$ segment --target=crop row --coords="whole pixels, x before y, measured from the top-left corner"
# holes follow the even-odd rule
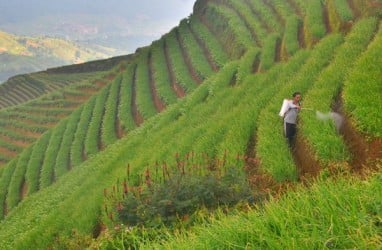
[[[342,41],[342,36],[338,35],[332,35],[324,38],[312,51],[310,58],[303,64],[298,73],[281,86],[277,94],[272,98],[270,103],[261,112],[258,125],[256,153],[257,157],[261,162],[261,168],[279,181],[286,180],[296,180],[297,176],[297,169],[283,134],[283,122],[277,114],[283,99],[291,96],[293,92],[298,91],[303,93],[311,87],[311,84],[330,61],[332,57],[333,52]]]
[[[131,170],[134,176],[143,171],[143,167],[158,160],[169,161],[176,152],[183,155],[195,148],[196,153],[206,152],[213,157],[224,152],[227,147],[231,150],[228,154],[245,153],[246,145],[257,117],[257,111],[251,111],[251,107],[256,107],[256,99],[252,98],[268,83],[266,81],[251,90],[250,86],[256,86],[256,82],[246,81],[246,85],[239,85],[233,89],[230,85],[231,79],[237,72],[238,62],[233,62],[223,67],[221,71],[209,79],[191,94],[170,107],[154,119],[150,119],[132,133],[93,157],[79,168],[75,168],[64,176],[65,181],[59,182],[63,185],[55,185],[50,188],[49,199],[47,199],[48,192],[41,192],[32,199],[25,200],[26,203],[35,203],[29,213],[33,215],[35,210],[44,211],[49,208],[47,216],[40,220],[38,215],[32,217],[41,221],[33,236],[38,240],[42,237],[49,239],[56,231],[55,226],[62,223],[71,224],[77,228],[81,224],[79,231],[88,231],[92,221],[99,216],[97,203],[102,197],[102,190],[104,186],[114,182],[116,176],[121,176],[126,170],[127,162],[131,162],[135,168]],[[27,243],[32,235],[21,233],[18,226],[7,232],[22,237]],[[274,89],[265,96],[257,100],[263,100],[270,97],[278,89]],[[231,134],[228,138],[239,137],[236,141],[225,139],[225,134]],[[30,223],[30,219],[18,221],[25,226]],[[244,108],[246,111],[242,115],[235,117],[236,113]],[[75,211],[76,220],[72,220],[69,211]],[[94,169],[92,176],[85,174],[90,168]],[[42,234],[38,233],[41,227],[48,229]],[[230,163],[235,163],[235,157],[230,157]],[[11,217],[6,223],[12,222],[15,217]],[[43,203],[39,202],[40,198],[47,200]],[[275,75],[282,70],[274,70]],[[222,98],[228,101],[221,104]],[[233,126],[235,131],[229,132]],[[245,125],[245,131],[240,132]],[[86,214],[81,213],[86,208]],[[81,185],[76,184],[80,179]],[[109,157],[102,158],[102,154]],[[146,139],[142,140],[143,135]],[[214,125],[216,130],[212,129]]]
[[[295,0],[303,11],[305,15],[304,22],[304,27],[305,41],[307,46],[309,47],[313,46],[316,42],[326,35],[327,32],[323,12],[323,8],[326,8],[321,1],[315,1]],[[320,9],[322,11],[316,11]]]
[[[190,28],[193,32],[198,38],[198,39],[202,41],[208,52],[211,55],[213,63],[215,63],[216,64],[218,68],[220,68],[227,62],[228,58],[228,57],[222,46],[219,42],[217,38],[209,31],[207,27],[202,24],[198,18],[194,18],[194,15],[193,17],[189,23],[190,27]]]
[[[206,11],[205,15],[208,20],[212,20],[210,22],[215,32],[220,34],[219,39],[221,44],[225,45],[225,50],[229,52],[229,57],[233,58],[237,58],[241,57],[246,50],[251,47],[255,44],[252,37],[250,32],[244,24],[242,19],[232,10],[220,5],[209,2]]]
[[[351,9],[348,4],[349,3],[345,0],[336,0],[332,1],[327,1],[328,17],[331,30],[336,31],[340,31],[345,25],[345,23],[351,21],[354,17]]]
[[[3,108],[20,104],[39,97],[46,94],[56,90],[64,88],[69,85],[75,85],[79,82],[84,81],[84,79],[94,79],[95,76],[87,73],[67,75],[63,76],[63,75],[56,76],[55,74],[47,74],[39,72],[31,74],[17,76],[10,79],[0,87],[1,98],[0,99],[0,107]]]
[[[247,0],[246,2],[251,10],[258,18],[265,30],[269,32],[281,32],[281,23],[278,22],[276,17],[275,17],[273,12],[265,5],[263,4],[262,0]]]
[[[135,81],[136,103],[138,111],[142,116],[145,120],[149,118],[157,113],[153,100],[150,89],[149,76],[148,57],[149,49],[144,48],[141,52],[137,60],[137,66],[135,76]]]
[[[213,72],[211,65],[208,63],[208,59],[204,53],[203,48],[198,43],[193,34],[190,30],[189,22],[190,21],[186,19],[181,21],[178,27],[179,34],[178,32],[179,39],[185,50],[186,50],[193,68],[199,79],[204,79],[211,75]]]
[[[312,83],[312,88],[306,93],[304,105],[314,110],[326,113],[331,112],[331,107],[339,95],[344,80],[353,64],[359,56],[366,48],[374,34],[376,27],[376,20],[372,18],[358,21],[351,31],[346,37],[345,42],[335,51],[334,58],[331,63],[320,75],[317,80]],[[315,112],[303,112],[301,116],[301,132],[310,147],[315,158],[326,165],[329,163],[340,162],[348,159],[350,155],[343,141],[342,137],[337,134],[341,124],[340,118],[335,117],[334,122],[317,121]]]
[[[382,79],[381,71],[382,33],[382,24],[379,22],[379,30],[374,39],[370,44],[367,49],[357,60],[353,68],[347,77],[344,84],[343,93],[344,106],[346,110],[350,115],[352,122],[358,130],[373,137],[382,137],[382,131],[381,127],[382,121],[381,111],[380,107],[382,107],[382,92],[380,79]]]
[[[74,76],[69,76],[63,80],[62,86],[70,85],[58,91],[53,91],[38,98],[27,102],[27,103],[1,110],[0,115],[1,120],[0,125],[0,134],[7,140],[2,143],[3,150],[0,154],[3,164],[8,162],[24,148],[32,143],[48,129],[55,126],[62,118],[67,116],[85,100],[87,99],[89,95],[97,91],[102,86],[95,86],[94,82],[89,81],[90,75],[78,74]],[[55,79],[49,74],[38,73],[33,76],[34,81],[45,82],[47,84]],[[88,79],[83,79],[79,81],[80,76],[88,77]],[[16,84],[16,90],[20,87]],[[89,88],[93,91],[88,93]],[[22,79],[26,78],[28,76],[23,76]]]
[[[170,32],[164,37],[170,61],[177,83],[182,86],[183,89],[188,93],[195,89],[197,85],[196,83],[190,74],[186,64],[185,59],[182,54],[180,46],[177,40],[175,32]]]
[[[153,71],[152,73],[153,81],[154,81],[159,98],[167,105],[171,104],[176,102],[177,98],[176,94],[171,87],[170,73],[168,70],[164,48],[164,40],[162,39],[155,42],[151,45],[151,66]]]
[[[245,25],[250,32],[252,36],[252,38],[256,43],[257,47],[262,47],[264,44],[264,40],[266,36],[267,31],[265,30],[264,29],[260,21],[257,17],[251,10],[251,9],[248,4],[244,1],[245,2],[238,1],[226,0],[226,3],[227,1],[229,7],[234,10],[237,14],[243,21]]]

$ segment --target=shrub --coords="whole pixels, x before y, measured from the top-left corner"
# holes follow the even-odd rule
[[[132,226],[158,227],[163,224],[170,227],[180,219],[185,220],[189,219],[199,208],[214,209],[220,206],[232,206],[242,201],[250,198],[251,192],[243,170],[233,166],[229,167],[224,167],[224,159],[217,167],[216,160],[208,159],[203,166],[195,163],[191,164],[192,159],[189,158],[182,162],[178,157],[176,166],[172,172],[166,164],[162,165],[161,174],[159,174],[159,165],[155,166],[154,178],[151,177],[150,169],[147,169],[142,177],[139,185],[133,186],[128,186],[126,180],[122,184],[123,200],[116,199],[119,188],[113,187],[113,192],[105,196],[111,200],[115,207],[111,214],[105,211],[112,220],[115,215],[117,222]]]

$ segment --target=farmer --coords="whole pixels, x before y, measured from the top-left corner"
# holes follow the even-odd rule
[[[296,128],[297,118],[298,114],[301,109],[300,102],[301,98],[301,94],[300,92],[296,92],[292,94],[293,99],[289,101],[288,100],[286,111],[284,114],[284,129],[285,135],[288,141],[289,146],[292,147],[294,146],[294,142],[296,133]]]

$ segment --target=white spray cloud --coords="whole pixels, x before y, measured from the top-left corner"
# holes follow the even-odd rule
[[[319,111],[316,111],[316,118],[322,121],[326,121],[330,119],[333,120],[337,130],[338,131],[340,130],[343,124],[344,118],[342,115],[336,112],[331,112],[323,113]]]

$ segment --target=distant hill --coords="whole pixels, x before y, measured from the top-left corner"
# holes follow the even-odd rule
[[[48,37],[32,37],[18,36],[0,31],[0,82],[3,82],[14,75],[44,70],[48,68],[71,64],[76,64],[99,59],[108,58],[123,53],[122,51],[112,48],[89,44],[79,44],[63,39]]]

